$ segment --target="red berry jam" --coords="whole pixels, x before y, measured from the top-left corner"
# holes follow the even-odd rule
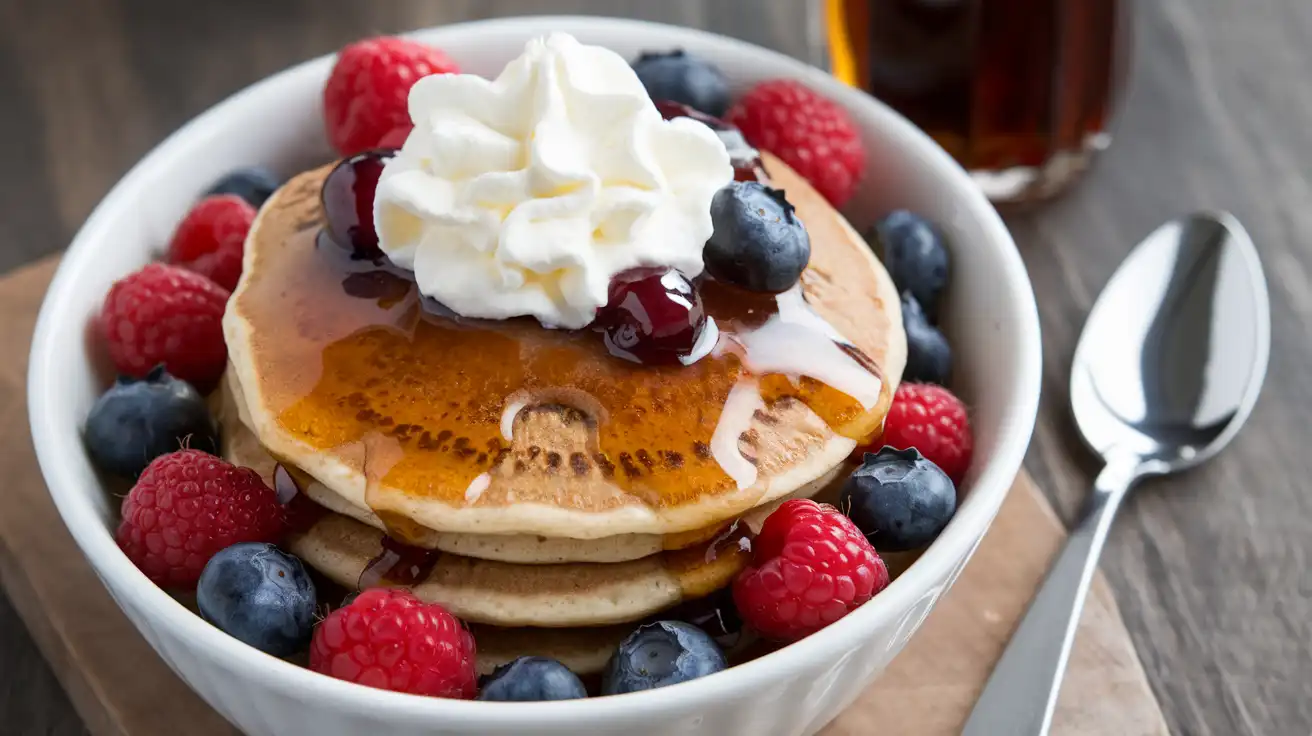
[[[647,268],[628,271],[616,276],[610,286],[608,304],[599,311],[596,325],[604,331],[605,342],[610,352],[618,357],[645,364],[674,364],[691,355],[706,326],[707,321],[700,295],[692,283],[678,271]]]
[[[373,221],[374,195],[383,167],[396,153],[395,149],[379,149],[361,153],[341,161],[328,176],[323,185],[321,196],[329,230],[335,242],[350,249],[357,258],[374,260],[382,257]]]

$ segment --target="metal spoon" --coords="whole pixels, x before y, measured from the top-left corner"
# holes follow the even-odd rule
[[[964,736],[1041,736],[1048,733],[1083,602],[1115,513],[1130,487],[1143,477],[1184,471],[1215,455],[1236,435],[1256,401],[1266,370],[1269,351],[1269,297],[1256,250],[1242,226],[1229,214],[1195,214],[1166,223],[1137,246],[1116,272],[1092,308],[1075,353],[1070,393],[1073,413],[1084,440],[1105,462],[1082,514],[989,679],[963,730]]]

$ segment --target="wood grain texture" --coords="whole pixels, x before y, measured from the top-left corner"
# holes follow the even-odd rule
[[[1236,446],[1205,468],[1175,480],[1154,482],[1132,497],[1109,543],[1103,562],[1173,732],[1193,735],[1312,733],[1312,529],[1312,498],[1302,486],[1312,472],[1306,417],[1312,409],[1312,344],[1304,327],[1312,313],[1312,96],[1306,89],[1312,62],[1312,4],[1304,0],[1139,0],[1134,73],[1115,143],[1075,192],[1041,209],[1008,218],[1036,284],[1045,337],[1044,401],[1028,468],[1069,520],[1094,470],[1066,419],[1066,388],[1070,357],[1081,322],[1101,286],[1133,243],[1171,215],[1201,207],[1229,208],[1249,227],[1266,264],[1273,300],[1273,353],[1265,394]],[[365,33],[522,12],[577,12],[635,16],[712,28],[799,55],[806,53],[802,3],[797,0],[576,0],[570,3],[523,0],[400,0],[366,3],[343,0],[303,0],[173,3],[166,0],[0,0],[0,223],[0,271],[62,248],[101,195],[148,149],[191,116],[247,83]],[[0,607],[0,722],[15,733],[77,734],[80,728],[7,607]]]
[[[1173,732],[1201,736],[1312,733],[1312,578],[1306,569],[1312,554],[1312,498],[1304,484],[1312,470],[1307,417],[1312,408],[1312,346],[1305,326],[1312,317],[1312,209],[1312,99],[1305,80],[1312,67],[1312,5],[1302,0],[1145,0],[1138,5],[1136,55],[1131,85],[1114,143],[1084,183],[1060,202],[1009,221],[1037,289],[1045,344],[1044,403],[1027,466],[1067,520],[1073,518],[1094,469],[1067,419],[1069,366],[1081,323],[1103,283],[1135,242],[1174,214],[1204,207],[1233,211],[1251,232],[1264,262],[1272,298],[1273,352],[1263,397],[1233,447],[1204,467],[1181,477],[1147,483],[1131,496],[1108,542],[1102,561]]]
[[[44,488],[25,430],[22,401],[25,356],[21,351],[0,359],[0,473],[10,482],[9,492],[0,497],[0,574],[47,658],[94,736],[161,736],[184,733],[190,736],[233,736],[233,730],[166,668],[118,610],[64,529]],[[824,736],[853,736],[875,733],[951,736],[958,733],[987,676],[1064,535],[1060,524],[1032,481],[1022,473],[990,531],[952,589],[943,596],[891,669],[823,731]],[[1163,736],[1166,726],[1105,580],[1098,577],[1081,623],[1068,679],[1057,709],[1053,732],[1067,736],[1093,736],[1109,732],[1124,736]],[[22,344],[31,334],[37,305],[55,265],[52,257],[0,279],[0,344]],[[81,729],[74,718],[65,722],[45,721],[48,729]],[[904,554],[887,558],[894,567],[910,562]],[[60,702],[45,695],[35,703],[46,708]],[[47,714],[25,716],[33,723]]]

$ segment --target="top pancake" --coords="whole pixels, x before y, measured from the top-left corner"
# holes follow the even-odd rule
[[[524,534],[489,534],[438,532],[416,526],[408,543],[413,546],[471,558],[521,564],[555,564],[575,562],[610,563],[634,560],[667,551],[686,549],[706,542],[723,534],[726,524],[718,524],[711,527],[670,535],[636,534],[615,534],[603,538],[587,540]],[[275,471],[278,462],[268,454],[248,428],[249,418],[244,418],[240,400],[233,393],[230,381],[226,375],[219,388],[209,396],[211,409],[220,425],[225,459],[236,465],[253,469],[272,487],[276,486]],[[351,518],[380,530],[387,528],[368,508],[357,507],[298,469],[283,465],[300,492],[327,511]],[[848,462],[793,492],[790,497],[807,498],[823,493],[833,496],[835,481],[851,469]],[[772,506],[754,508],[749,516]]]
[[[440,531],[597,539],[618,534],[670,534],[706,527],[796,490],[837,466],[861,438],[877,432],[906,359],[897,292],[861,237],[810,186],[782,163],[766,156],[766,166],[809,230],[813,254],[801,286],[812,309],[877,366],[885,379],[878,397],[859,402],[810,378],[749,377],[731,349],[688,366],[657,368],[630,364],[607,354],[598,335],[545,330],[528,319],[487,324],[435,314],[401,274],[345,257],[335,246],[314,241],[323,219],[318,195],[327,167],[297,176],[264,205],[247,240],[243,275],[224,319],[233,377],[260,443],[357,507],[374,511],[401,538],[413,524]],[[718,313],[714,295],[704,288],[709,312],[749,321],[761,305],[745,298]],[[725,318],[722,329],[731,342],[735,321]],[[737,462],[732,477],[725,457]]]

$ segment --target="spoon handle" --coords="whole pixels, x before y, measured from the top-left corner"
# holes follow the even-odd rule
[[[1048,732],[1081,610],[1105,540],[1120,501],[1137,477],[1138,458],[1111,459],[1097,477],[1080,519],[1048,573],[985,686],[963,729],[963,736],[1044,736]]]

